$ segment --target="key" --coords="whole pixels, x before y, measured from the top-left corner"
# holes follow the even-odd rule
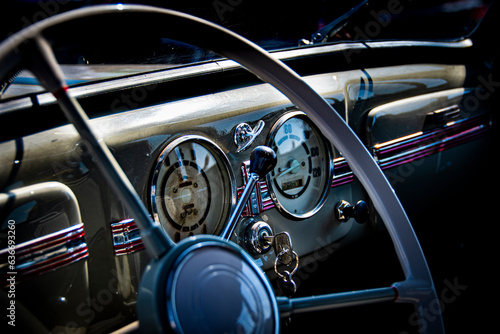
[[[294,252],[292,248],[291,236],[286,232],[281,232],[274,235],[273,237],[265,236],[265,240],[271,243],[276,254],[276,259],[274,265],[274,270],[278,276],[277,283],[278,287],[282,294],[290,297],[296,292],[296,283],[293,281],[292,276],[297,270],[299,263],[299,259],[297,253]],[[280,264],[288,268],[281,272],[278,268]],[[293,270],[287,269],[292,267],[294,263]]]
[[[272,243],[278,261],[283,264],[288,266],[292,263],[293,259],[293,254],[292,243],[290,235],[286,232],[281,232],[274,235]]]
[[[296,291],[296,283],[293,281],[292,276],[289,271],[284,271],[282,276],[278,278],[277,283],[279,289],[282,294],[287,297],[292,297],[293,295]]]

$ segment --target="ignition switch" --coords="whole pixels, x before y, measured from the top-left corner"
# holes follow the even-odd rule
[[[256,255],[263,254],[268,252],[272,246],[271,242],[273,234],[271,227],[266,223],[262,221],[256,221],[252,219],[251,220],[246,227],[243,238],[243,244],[246,250],[250,253]]]

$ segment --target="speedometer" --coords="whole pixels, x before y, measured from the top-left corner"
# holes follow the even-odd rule
[[[277,208],[285,215],[294,219],[303,219],[308,218],[315,214],[323,205],[330,187],[333,170],[331,160],[332,155],[330,146],[318,130],[302,112],[293,112],[282,117],[272,129],[268,144],[277,153],[277,165],[267,176],[267,182],[271,196]]]
[[[236,194],[234,186],[234,179],[227,159],[221,150],[212,142],[200,136],[184,136],[172,142],[163,150],[159,157],[153,174],[151,190],[151,205],[154,219],[160,224],[176,243],[185,237],[197,234],[218,234],[226,221],[235,202]]]

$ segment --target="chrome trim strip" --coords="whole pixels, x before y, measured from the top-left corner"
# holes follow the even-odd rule
[[[471,39],[467,38],[462,40],[452,41],[421,41],[405,40],[383,41],[369,41],[365,43],[368,48],[383,48],[406,47],[429,47],[452,48],[467,48],[473,46],[473,43]]]
[[[271,209],[275,207],[274,203],[270,195],[268,187],[266,181],[260,181],[255,189],[251,195],[249,200],[242,213],[242,217],[251,217],[264,211]],[[249,173],[249,161],[244,161],[241,167],[243,181],[243,185],[237,188],[237,196],[239,200],[243,191],[248,181]]]
[[[448,149],[477,138],[487,132],[490,127],[490,123],[489,118],[485,118],[481,116],[449,123],[441,128],[427,132],[420,132],[398,139],[376,145],[372,148],[375,155],[379,160],[380,168],[387,169],[411,162]]]
[[[143,242],[140,235],[140,231],[133,219],[126,219],[119,222],[113,223],[111,225],[111,230],[113,242],[113,248],[115,256],[130,254],[134,253],[140,250],[145,249]]]
[[[487,133],[491,126],[490,116],[486,115],[450,122],[437,129],[426,131],[422,131],[399,138],[375,145],[372,148],[375,159],[377,159],[382,170],[387,169],[411,162],[449,149],[461,144],[471,141]],[[350,183],[354,180],[354,176],[346,160],[342,157],[334,159],[334,176],[332,180],[332,187],[335,187]],[[440,108],[437,112],[444,110]]]
[[[275,206],[270,195],[267,184],[264,180],[260,184],[261,197],[262,201],[262,211],[268,210],[274,208]]]
[[[340,157],[333,160],[334,175],[333,175],[331,187],[335,187],[349,183],[354,180],[354,175],[344,157]]]
[[[17,282],[26,278],[40,275],[79,261],[89,256],[88,249],[85,239],[84,224],[77,224],[57,232],[16,245],[15,246],[15,268],[9,265],[8,258],[12,255],[9,248],[0,249],[0,269],[1,285],[5,286],[6,279],[15,272]]]

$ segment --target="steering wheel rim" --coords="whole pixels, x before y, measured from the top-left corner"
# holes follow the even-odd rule
[[[46,39],[43,35],[49,35],[66,23],[80,20],[89,16],[114,15],[146,15],[153,23],[161,19],[161,26],[172,38],[211,50],[240,64],[264,81],[272,85],[285,95],[316,124],[328,140],[343,153],[351,168],[366,190],[389,232],[406,279],[393,285],[398,291],[398,302],[407,302],[415,304],[420,320],[425,323],[424,330],[431,332],[444,332],[441,315],[435,321],[427,322],[424,316],[425,310],[439,308],[439,303],[430,272],[426,260],[414,231],[400,202],[385,176],[367,149],[338,113],[294,72],[258,46],[231,31],[209,22],[183,13],[153,7],[132,5],[106,5],[86,8],[65,13],[34,24],[23,31],[10,37],[0,45],[0,78],[4,78],[24,61],[45,87],[54,94],[64,109],[75,102],[64,95],[66,87],[64,81]],[[123,195],[123,201],[135,209],[131,212],[136,215],[139,227],[144,230],[143,239],[150,254],[160,260],[169,252],[176,247],[160,227],[149,219],[149,214],[118,165],[101,140],[100,147],[106,152],[97,160],[110,160],[108,166],[115,170],[118,176],[114,177],[112,182],[123,192],[131,192],[130,196]],[[72,118],[72,111],[65,112],[80,133],[88,132],[91,137],[97,138],[87,123],[82,109],[82,121]],[[43,56],[42,61],[25,53],[33,43],[37,53]],[[180,26],[184,27],[182,32],[173,28]],[[191,34],[185,31],[197,32]]]

